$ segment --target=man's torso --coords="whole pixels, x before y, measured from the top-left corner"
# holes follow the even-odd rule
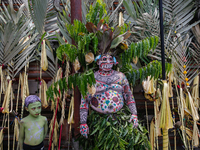
[[[123,74],[116,71],[114,71],[111,75],[105,76],[98,73],[100,72],[95,72],[96,86],[96,92],[95,94],[90,101],[91,107],[98,112],[103,113],[113,113],[118,111],[123,107],[124,103],[123,97],[122,93],[124,89],[123,88],[122,84],[123,78]]]

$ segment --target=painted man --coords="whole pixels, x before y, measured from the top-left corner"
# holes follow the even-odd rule
[[[39,97],[35,95],[29,95],[25,100],[25,108],[29,113],[29,115],[21,120],[20,123],[20,129],[19,138],[20,150],[43,150],[44,148],[44,146],[43,141],[46,136],[48,129],[48,124],[47,119],[45,116],[41,116],[41,101]]]
[[[104,54],[96,57],[97,63],[99,65],[99,69],[98,71],[94,73],[96,81],[96,86],[95,84],[96,92],[93,96],[88,94],[87,96],[81,99],[80,112],[80,132],[83,136],[87,138],[89,133],[89,129],[87,124],[88,108],[89,103],[93,110],[104,114],[115,113],[120,110],[123,106],[124,104],[124,99],[132,114],[130,120],[134,123],[134,127],[138,127],[137,111],[134,98],[130,89],[128,81],[123,73],[113,70],[112,68],[114,64],[116,65],[117,63],[115,57],[113,57],[109,54]]]

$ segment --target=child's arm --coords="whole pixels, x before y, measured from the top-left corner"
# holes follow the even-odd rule
[[[20,127],[19,138],[19,142],[20,150],[24,149],[23,148],[24,136],[25,131],[24,127],[25,129],[24,125],[24,121],[22,120],[20,123]]]
[[[45,116],[45,120],[44,131],[44,139],[46,137],[48,130],[48,122],[46,117]]]

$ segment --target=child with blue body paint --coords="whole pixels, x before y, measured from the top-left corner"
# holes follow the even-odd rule
[[[25,108],[29,113],[29,115],[21,120],[20,123],[20,129],[19,138],[20,150],[43,150],[44,148],[44,146],[43,141],[47,134],[48,128],[48,124],[47,119],[45,116],[41,116],[41,101],[39,97],[35,95],[29,95],[25,100]]]

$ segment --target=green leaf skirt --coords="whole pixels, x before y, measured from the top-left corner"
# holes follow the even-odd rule
[[[81,135],[78,136],[77,140],[79,141],[79,145],[84,149],[82,150],[144,150],[150,150],[151,148],[150,143],[146,135],[148,131],[147,131],[144,126],[143,128],[139,122],[139,124],[138,128],[133,128],[133,123],[128,121],[130,120],[131,114],[129,111],[127,106],[124,106],[121,110],[116,113],[110,114],[101,114],[95,111],[91,110],[91,111],[88,117],[87,123],[89,127],[89,132],[88,139],[87,139]]]

